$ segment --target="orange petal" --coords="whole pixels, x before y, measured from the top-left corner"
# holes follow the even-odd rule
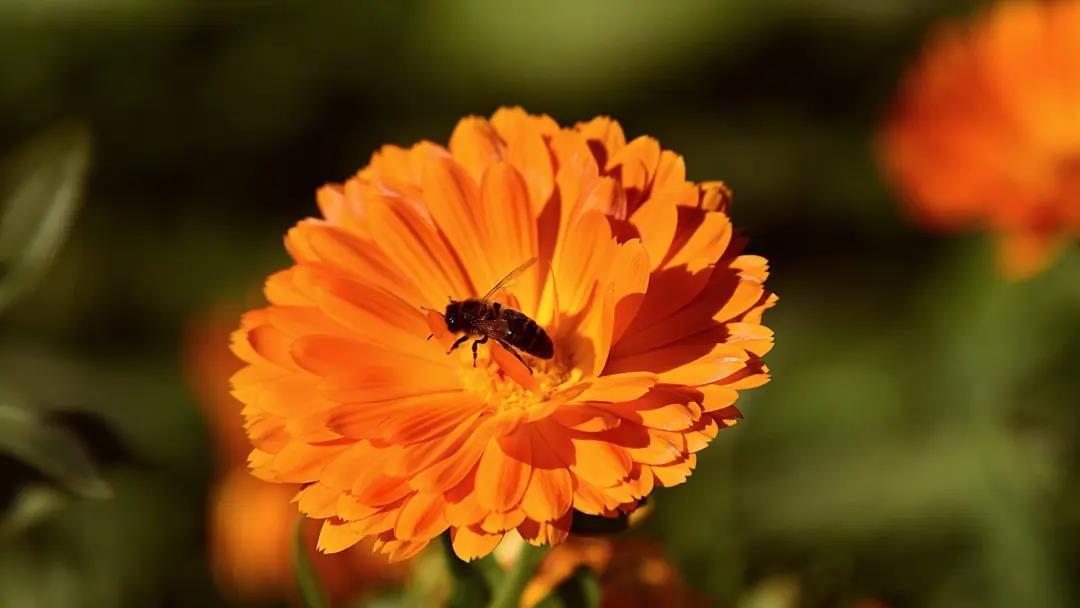
[[[732,200],[732,192],[723,181],[707,181],[699,184],[700,196],[700,201],[699,205],[702,209],[714,211],[718,211],[728,214]]]
[[[619,402],[630,401],[643,395],[658,382],[658,376],[650,372],[630,372],[624,373],[600,376],[584,383],[584,391],[569,398],[579,402],[593,401],[610,402]]]
[[[318,259],[344,274],[372,286],[386,291],[406,301],[418,301],[421,297],[421,293],[410,279],[404,276],[398,266],[373,244],[365,241],[341,228],[323,223],[301,222],[289,234],[305,238],[311,251]]]
[[[403,501],[398,500],[393,503],[382,506],[379,510],[363,519],[352,523],[356,532],[366,536],[380,534],[390,531],[393,527],[399,516],[399,510]]]
[[[318,480],[322,468],[344,449],[340,446],[316,446],[294,441],[288,444],[279,452],[274,455],[269,467],[277,481],[292,483],[306,483]]]
[[[590,142],[590,148],[595,156],[598,164],[606,168],[609,159],[620,151],[626,144],[625,135],[619,123],[608,117],[601,116],[586,122],[578,123],[575,128],[584,138]]]
[[[293,500],[298,503],[299,511],[314,519],[325,519],[336,515],[337,506],[342,492],[318,483],[314,483],[301,490]]]
[[[535,546],[546,545],[557,545],[563,542],[568,536],[572,521],[572,511],[567,511],[564,515],[555,521],[545,522],[538,522],[527,519],[516,529],[526,542]]]
[[[617,508],[620,504],[621,500],[608,491],[586,482],[580,482],[575,489],[573,502],[575,510],[592,515],[603,515]]]
[[[520,108],[501,108],[491,117],[491,122],[501,137],[507,144],[506,158],[524,178],[528,187],[532,209],[532,216],[537,217],[553,191],[554,185],[554,171],[544,136],[558,132],[558,126],[549,116],[529,116]]]
[[[523,522],[525,518],[525,512],[520,509],[514,509],[506,513],[490,512],[487,515],[481,522],[480,526],[485,532],[496,533],[503,532],[515,528]]]
[[[738,398],[739,394],[738,392],[728,387],[716,385],[707,385],[696,388],[703,393],[702,407],[705,412],[715,412],[728,407],[734,404]]]
[[[355,439],[394,438],[411,442],[419,442],[454,427],[481,406],[475,396],[461,392],[420,395],[369,403],[347,404],[334,408],[327,417],[327,425],[342,435]]]
[[[390,199],[384,199],[378,204],[372,205],[368,211],[370,224],[380,227],[373,236],[386,257],[395,261],[401,271],[401,276],[408,277],[423,295],[424,301],[410,303],[416,306],[441,307],[449,297],[462,298],[474,292],[471,283],[458,267],[455,254],[446,247],[442,237],[429,220],[420,216],[416,210]]]
[[[263,287],[264,294],[270,303],[280,305],[286,305],[307,306],[311,304],[310,300],[307,296],[297,289],[292,279],[292,268],[271,274],[267,279]]]
[[[473,527],[463,527],[451,529],[451,541],[455,554],[461,559],[467,562],[477,558],[485,556],[492,552],[500,543],[504,535],[500,533],[490,534]]]
[[[468,264],[463,264],[472,286],[472,292],[453,294],[457,300],[467,296],[480,297],[509,270],[525,260],[503,262],[510,267],[498,275],[492,267],[492,257],[483,247],[490,240],[486,225],[482,220],[481,195],[477,183],[456,163],[451,160],[441,160],[429,164],[425,169],[422,183],[425,203],[457,260],[467,260]]]
[[[317,542],[317,548],[324,553],[338,553],[354,545],[363,538],[363,534],[357,532],[359,527],[351,523],[337,523],[328,519],[323,522]]]
[[[449,142],[449,149],[455,161],[467,170],[475,181],[479,182],[489,166],[501,160],[505,153],[505,144],[488,121],[482,118],[471,116],[460,120],[452,132]]]
[[[658,484],[664,487],[672,487],[685,482],[692,472],[696,464],[696,455],[690,454],[685,460],[667,465],[661,466],[652,466],[651,470]]]
[[[505,445],[516,453],[523,452],[527,453],[531,450],[527,443],[523,447],[521,444],[528,441],[528,435],[524,433],[515,433],[502,438],[494,438],[489,441],[480,460],[476,475],[476,492],[480,505],[494,511],[506,512],[519,504],[528,486],[532,468],[529,463],[507,455]]]
[[[475,428],[476,424],[483,413],[476,412],[465,419],[442,435],[426,441],[400,446],[400,453],[384,463],[387,474],[404,477],[411,477],[452,453],[461,449]]]
[[[736,346],[706,341],[698,342],[685,340],[674,344],[643,353],[622,357],[610,361],[605,371],[611,373],[619,373],[633,371],[650,371],[658,374],[661,382],[694,386],[714,382],[745,368],[748,357],[746,351]]]
[[[381,510],[379,507],[361,504],[351,495],[347,493],[341,493],[339,497],[336,509],[337,516],[344,521],[355,521],[367,518]]]
[[[675,199],[672,194],[665,193],[651,197],[630,216],[630,222],[637,228],[649,257],[651,269],[657,269],[666,258],[675,235],[678,216]]]
[[[682,157],[670,150],[662,150],[653,179],[652,192],[656,193],[674,190],[681,190],[683,185],[689,185],[692,190],[692,195],[689,201],[679,201],[680,204],[697,204],[696,187],[686,181],[686,173],[685,162]]]
[[[640,464],[636,464],[629,476],[626,484],[631,495],[635,498],[640,498],[650,495],[654,488],[655,478],[652,472],[652,467]]]
[[[394,542],[393,546],[388,546],[386,552],[388,553],[390,562],[396,562],[406,560],[415,556],[428,546],[429,540],[417,541],[414,540],[410,541],[400,540]]]
[[[499,261],[498,271],[508,270],[538,255],[537,225],[530,208],[529,195],[524,179],[509,163],[501,162],[490,166],[483,175],[482,186],[482,210],[479,221],[484,224],[486,255],[490,259]],[[538,303],[541,274],[538,266],[518,278],[511,288],[521,304],[523,314],[535,316]]]
[[[614,429],[601,434],[592,435],[597,439],[591,439],[580,437],[571,438],[574,451],[574,459],[570,466],[571,473],[582,479],[601,487],[613,485],[626,477],[633,463],[628,452],[619,445],[616,445],[602,438],[608,433],[614,432],[619,429]]]
[[[548,469],[534,468],[531,480],[522,500],[521,508],[528,517],[534,520],[543,522],[557,519],[566,513],[571,507],[573,496],[573,485],[570,472],[563,468],[554,468]]]
[[[653,429],[645,429],[648,441],[645,445],[629,447],[627,451],[635,462],[656,465],[665,465],[682,459],[688,451],[683,435],[677,433],[660,431]],[[612,432],[617,432],[621,429],[630,428],[626,426]]]
[[[382,506],[389,505],[398,501],[411,493],[412,489],[406,479],[385,475],[379,472],[373,472],[356,480],[349,492],[354,495],[359,502],[369,505]]]
[[[475,476],[468,476],[445,494],[446,503],[445,512],[448,521],[452,526],[461,527],[476,524],[485,518],[490,512],[479,505],[475,491]]]
[[[627,415],[636,415],[639,419],[639,423],[643,426],[660,430],[680,431],[688,429],[695,425],[696,419],[691,409],[683,403],[671,403],[657,404],[656,403],[642,407],[634,407],[632,413],[627,411]]]
[[[596,189],[600,182],[599,167],[586,141],[579,133],[563,130],[552,136],[549,144],[551,152],[555,158],[558,169],[555,178],[559,194],[558,218],[558,224],[550,227],[555,229],[557,242],[561,243],[570,227],[579,219],[584,209],[586,199]],[[606,178],[609,183],[608,191],[611,197],[616,196],[616,189],[621,196],[621,190],[613,179]],[[602,205],[600,210],[606,209],[608,205]]]
[[[290,353],[292,345],[294,339],[277,328],[271,325],[260,325],[250,329],[247,333],[247,340],[252,349],[264,360],[284,369],[295,369],[295,364],[292,360]]]
[[[484,448],[486,444],[476,441],[468,441],[458,452],[450,454],[444,459],[434,464],[429,468],[417,474],[409,480],[412,487],[425,492],[444,492],[461,482],[472,470],[485,452]]]
[[[441,494],[427,493],[416,493],[411,498],[407,499],[401,509],[394,529],[397,536],[403,539],[419,539],[424,540],[433,538],[446,529],[448,525],[443,511],[445,500]]]
[[[332,381],[325,387],[335,392],[347,393],[351,386],[362,390],[385,384],[413,384],[413,387],[402,387],[397,390],[407,395],[416,392],[434,392],[460,389],[461,382],[453,367],[453,363],[443,355],[419,356],[414,354],[384,348],[360,341],[343,337],[323,335],[309,335],[295,340],[290,347],[291,355],[295,363],[312,374],[331,377]]]
[[[612,413],[588,405],[575,403],[562,406],[552,414],[552,419],[567,428],[589,433],[597,432],[613,428],[619,425],[621,421],[619,417]]]

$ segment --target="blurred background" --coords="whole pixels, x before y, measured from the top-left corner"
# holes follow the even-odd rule
[[[834,606],[1072,606],[1080,601],[1080,483],[1079,470],[1080,255],[1073,247],[1044,274],[1022,283],[1007,283],[996,274],[988,237],[924,235],[905,216],[877,168],[874,137],[901,75],[936,18],[969,15],[980,3],[932,0],[734,0],[626,5],[553,0],[497,9],[485,2],[418,3],[189,2],[176,0],[0,1],[0,201],[7,201],[0,239],[0,410],[0,607],[284,605],[289,595],[239,596],[212,560],[210,498],[230,463],[223,424],[213,421],[214,377],[228,377],[229,358],[213,359],[242,306],[258,302],[261,278],[288,263],[281,236],[298,219],[315,213],[315,187],[351,176],[381,143],[445,142],[458,118],[516,104],[568,124],[604,113],[619,119],[629,137],[648,133],[686,157],[690,179],[723,179],[735,190],[734,221],[751,239],[750,251],[769,257],[780,302],[765,318],[776,333],[772,383],[741,398],[745,421],[717,437],[687,484],[654,494],[655,511],[637,533],[659,544],[685,583],[705,605],[771,608]],[[364,605],[395,605],[392,576],[373,581]]]

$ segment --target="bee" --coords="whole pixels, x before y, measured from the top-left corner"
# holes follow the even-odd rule
[[[532,372],[531,366],[524,360],[519,351],[541,359],[551,359],[554,353],[552,340],[543,328],[525,314],[491,301],[494,296],[536,262],[536,258],[531,258],[510,272],[480,299],[451,300],[444,311],[444,321],[451,332],[465,332],[447,351],[448,355],[472,337],[473,367],[476,363],[478,346],[490,340],[496,341],[512,354]]]

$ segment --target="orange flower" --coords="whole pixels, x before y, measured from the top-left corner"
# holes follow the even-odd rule
[[[567,537],[574,511],[610,516],[631,510],[656,487],[682,483],[696,465],[695,453],[740,415],[733,405],[740,391],[769,380],[760,356],[771,348],[771,332],[760,324],[761,314],[776,298],[762,287],[768,271],[764,258],[739,254],[745,241],[734,234],[727,214],[728,192],[721,183],[688,183],[682,158],[645,136],[627,143],[618,124],[605,117],[563,129],[550,118],[502,108],[489,120],[471,117],[459,122],[446,148],[425,141],[409,149],[384,146],[353,179],[318,191],[324,219],[307,219],[290,231],[285,243],[296,264],[270,277],[264,290],[272,306],[247,313],[233,337],[233,351],[248,365],[233,377],[234,393],[245,405],[253,471],[266,480],[307,484],[298,497],[300,511],[324,522],[318,546],[331,553],[374,535],[377,549],[396,559],[408,558],[449,528],[455,553],[467,560],[490,553],[508,530],[516,530],[531,544],[557,544]],[[535,256],[537,262],[495,300],[535,320],[554,341],[554,358],[531,361],[532,373],[494,340],[480,347],[475,365],[469,346],[448,354],[453,337],[439,312],[448,301],[479,297],[511,270]]]
[[[895,111],[884,128],[883,149],[884,164],[917,217],[932,227],[953,230],[980,224],[999,234],[999,265],[1008,276],[1021,277],[1041,270],[1059,243],[1080,233],[1080,1],[1052,2],[1002,2],[965,29],[950,24],[935,32],[921,60],[907,79]]]
[[[602,589],[603,605],[612,608],[626,608],[660,606],[707,606],[707,602],[686,586],[675,567],[656,543],[633,537],[607,538],[571,537],[568,541],[552,550],[544,559],[536,573],[523,592],[521,600],[521,608],[531,608],[545,599],[580,568],[585,567],[596,573]]]
[[[281,599],[295,595],[295,581],[291,559],[296,510],[290,501],[297,491],[294,486],[269,483],[252,477],[247,470],[245,456],[249,450],[241,425],[240,404],[228,394],[228,378],[241,367],[226,347],[229,331],[225,318],[233,318],[224,305],[192,323],[186,332],[184,358],[191,384],[201,406],[217,450],[218,478],[210,492],[208,522],[210,561],[216,581],[223,591],[237,599]],[[391,567],[360,546],[339,556],[310,555],[323,587],[333,599],[353,597],[382,585],[400,582],[406,573],[399,567]],[[307,526],[305,532],[313,543],[318,533],[318,527]]]

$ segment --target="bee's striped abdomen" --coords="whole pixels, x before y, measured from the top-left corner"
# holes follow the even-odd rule
[[[543,328],[530,318],[514,309],[503,308],[501,317],[506,323],[507,330],[506,341],[513,346],[533,356],[543,359],[550,359],[553,355],[553,343]]]

